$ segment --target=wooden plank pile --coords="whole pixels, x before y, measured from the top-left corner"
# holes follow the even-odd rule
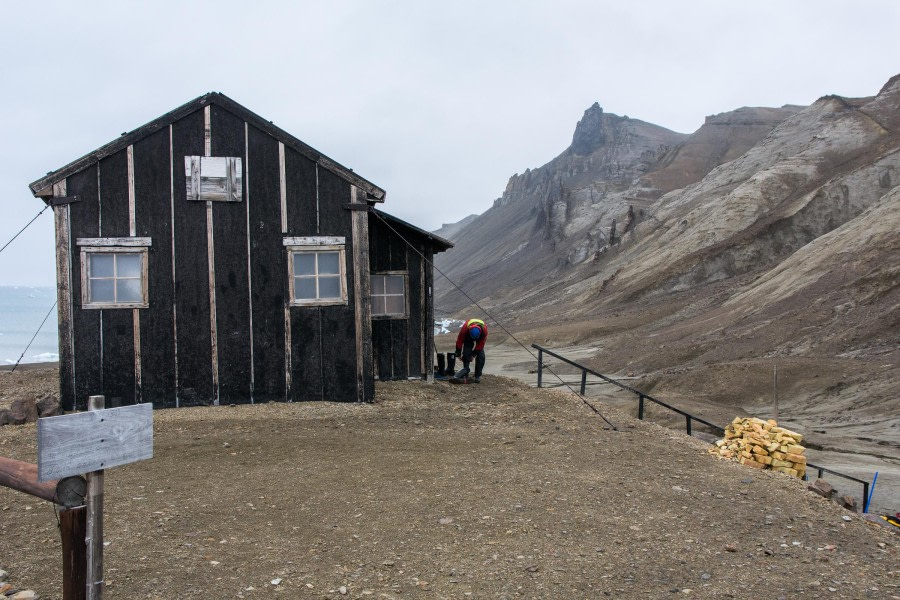
[[[738,461],[742,464],[759,469],[770,469],[800,478],[804,477],[806,470],[805,446],[801,446],[803,435],[778,426],[774,419],[764,420],[753,417],[742,418],[737,416],[725,429],[724,439],[718,440],[710,453],[721,457]]]

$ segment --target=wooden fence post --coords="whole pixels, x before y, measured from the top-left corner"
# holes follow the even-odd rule
[[[86,533],[86,514],[87,510],[85,506],[61,509],[59,513],[63,560],[63,600],[84,600],[86,592],[86,578],[87,574],[85,537]]]
[[[104,469],[87,473],[87,494],[86,498],[87,514],[87,521],[85,542],[87,554],[86,559],[86,599],[91,600],[98,600],[102,599],[103,583],[103,523]],[[89,396],[88,410],[93,411],[105,409],[105,397],[101,395]]]

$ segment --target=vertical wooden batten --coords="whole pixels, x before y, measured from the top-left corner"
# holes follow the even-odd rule
[[[425,308],[424,323],[425,340],[423,350],[423,357],[425,357],[426,378],[429,383],[434,383],[434,363],[433,354],[435,345],[434,342],[434,324],[433,271],[433,247],[429,244],[425,244],[425,258],[423,262],[423,269],[424,275],[423,279]]]
[[[171,267],[173,298],[172,303],[173,331],[174,370],[175,390],[175,406],[180,408],[179,383],[177,304],[176,256],[175,213],[175,195],[174,188],[175,184],[174,163],[173,138],[173,128],[171,124],[168,126],[169,142],[169,163],[170,197],[171,243]]]
[[[285,373],[285,399],[288,403],[293,401],[292,386],[292,340],[291,333],[292,323],[290,306],[291,298],[286,297],[284,308],[284,317]],[[287,182],[285,149],[284,142],[278,141],[278,148],[279,197],[280,201],[281,228],[282,234],[287,234],[288,230],[287,215]],[[289,291],[292,287],[288,284],[284,289]],[[288,273],[288,277],[292,277],[293,273]]]
[[[63,400],[63,409],[72,411],[76,405],[75,389],[74,345],[71,284],[71,253],[70,204],[54,206],[57,277],[58,340],[59,344],[60,364],[59,374],[60,380],[60,390]],[[62,197],[66,195],[66,180],[53,185],[53,197]]]
[[[373,371],[372,358],[372,329],[370,295],[370,272],[368,212],[361,210],[351,210],[352,241],[352,259],[354,283],[356,367],[357,401],[370,402],[374,400],[367,392],[366,379],[371,379]],[[351,204],[366,204],[366,193],[355,186],[351,186]]]
[[[251,404],[255,402],[254,396],[255,386],[254,357],[253,312],[252,292],[253,286],[252,274],[250,212],[250,177],[249,140],[249,125],[245,120],[244,125],[244,159],[243,163],[244,171],[243,177],[245,201],[247,237],[246,241],[247,253],[248,298],[249,320],[249,349],[250,371],[250,398]]]
[[[216,307],[216,284],[213,215],[213,204],[211,200],[206,202],[208,264],[209,274],[208,284],[209,288],[210,321],[212,368],[213,398],[213,405],[219,405],[219,370],[217,324]],[[211,106],[207,104],[204,108],[204,156],[211,157]]]
[[[287,219],[287,200],[286,177],[285,147],[283,142],[279,141],[278,146],[279,171],[280,193],[281,221],[281,230],[283,234],[287,234],[288,230]]]
[[[134,388],[135,403],[142,403],[142,367],[141,354],[140,309],[132,309],[134,356],[134,369],[135,373]],[[127,166],[128,204],[129,236],[136,237],[136,203],[134,165],[134,145],[129,145],[126,150]],[[148,285],[145,279],[144,286]]]

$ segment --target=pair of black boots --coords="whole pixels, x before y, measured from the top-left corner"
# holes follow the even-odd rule
[[[454,373],[456,358],[456,353],[446,353],[446,357],[443,353],[437,353],[437,360],[438,364],[435,371],[435,376],[440,379],[447,379],[452,383],[480,383],[480,377],[475,377],[468,379],[470,369],[464,366],[460,371]]]

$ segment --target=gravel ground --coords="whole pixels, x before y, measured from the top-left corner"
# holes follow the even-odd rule
[[[155,458],[106,472],[106,598],[663,598],[678,595],[702,598],[900,598],[899,537],[807,492],[803,483],[783,475],[757,471],[709,456],[703,443],[600,405],[620,431],[604,430],[602,421],[575,396],[530,388],[506,378],[486,374],[481,385],[454,386],[413,382],[378,383],[376,405],[308,403],[166,410],[155,412]],[[0,487],[0,563],[18,587],[34,589],[44,598],[60,598],[60,545],[52,505]],[[0,455],[35,461],[35,426],[0,427]],[[0,372],[0,396],[9,396],[10,378]]]

